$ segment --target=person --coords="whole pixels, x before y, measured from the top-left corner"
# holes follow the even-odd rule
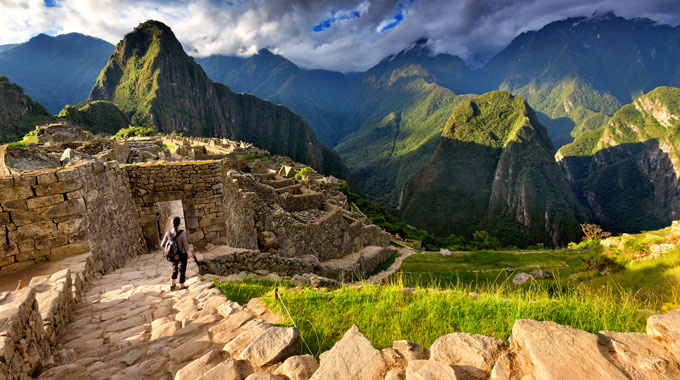
[[[190,249],[187,238],[186,231],[178,229],[181,221],[180,217],[173,217],[173,227],[166,232],[161,243],[161,246],[164,250],[171,241],[171,240],[176,238],[178,248],[180,252],[179,257],[180,257],[179,261],[172,262],[173,268],[170,291],[175,290],[177,277],[179,273],[179,290],[187,289],[189,287],[184,285],[187,262],[191,257]]]

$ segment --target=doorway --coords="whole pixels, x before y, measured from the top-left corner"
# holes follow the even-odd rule
[[[174,201],[155,202],[156,214],[156,219],[159,233],[158,235],[160,239],[157,246],[160,246],[160,241],[163,237],[166,231],[174,227],[173,226],[172,221],[175,216],[179,216],[181,220],[179,228],[186,231],[183,205],[181,200],[172,200]]]

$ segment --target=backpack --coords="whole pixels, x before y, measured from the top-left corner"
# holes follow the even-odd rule
[[[178,262],[180,259],[180,250],[177,242],[177,238],[184,232],[180,229],[174,237],[170,237],[169,241],[164,248],[165,257],[167,261],[174,262]]]

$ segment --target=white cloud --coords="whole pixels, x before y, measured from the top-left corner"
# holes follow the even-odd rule
[[[56,0],[57,7],[47,8],[42,0],[0,0],[0,44],[21,42],[38,33],[56,34],[78,32],[98,37],[115,44],[136,25],[148,19],[155,19],[168,24],[191,54],[201,56],[215,54],[236,55],[250,55],[263,48],[269,48],[303,67],[348,71],[365,70],[390,54],[396,53],[420,37],[429,37],[437,51],[457,54],[472,63],[481,62],[504,47],[519,33],[538,28],[552,21],[566,17],[592,14],[596,10],[613,10],[624,17],[649,17],[657,21],[674,25],[680,24],[680,3],[676,0],[571,0],[553,1],[531,0],[341,0],[323,1],[295,0],[194,0],[184,1],[140,0]],[[400,3],[405,17],[398,26],[380,33],[375,33],[393,20]],[[312,29],[324,20],[332,19],[335,14],[335,21],[318,33]],[[354,11],[358,11],[361,17],[352,17]]]

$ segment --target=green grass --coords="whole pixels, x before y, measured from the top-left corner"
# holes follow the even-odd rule
[[[372,285],[344,287],[335,290],[287,287],[282,284],[259,282],[236,282],[217,285],[230,298],[244,304],[252,297],[259,296],[268,308],[284,317],[282,325],[293,326],[280,302],[274,299],[274,287],[280,286],[280,294],[311,351],[303,350],[316,356],[332,347],[353,324],[357,324],[377,348],[390,347],[395,340],[405,339],[427,346],[440,336],[455,332],[476,333],[507,339],[515,320],[525,318],[551,321],[592,332],[603,330],[624,331],[644,331],[646,319],[650,313],[639,311],[647,309],[647,304],[636,299],[630,293],[607,290],[596,292],[587,287],[565,288],[536,283],[520,290],[509,287],[481,287],[461,286],[444,289],[421,288],[407,289],[399,281],[388,285]],[[468,295],[473,290],[481,293],[480,298],[474,299]]]
[[[246,280],[248,279],[238,282],[223,282],[215,281],[216,287],[230,300],[243,305],[247,304],[250,299],[261,297],[271,291],[277,286],[284,284],[263,280]]]

